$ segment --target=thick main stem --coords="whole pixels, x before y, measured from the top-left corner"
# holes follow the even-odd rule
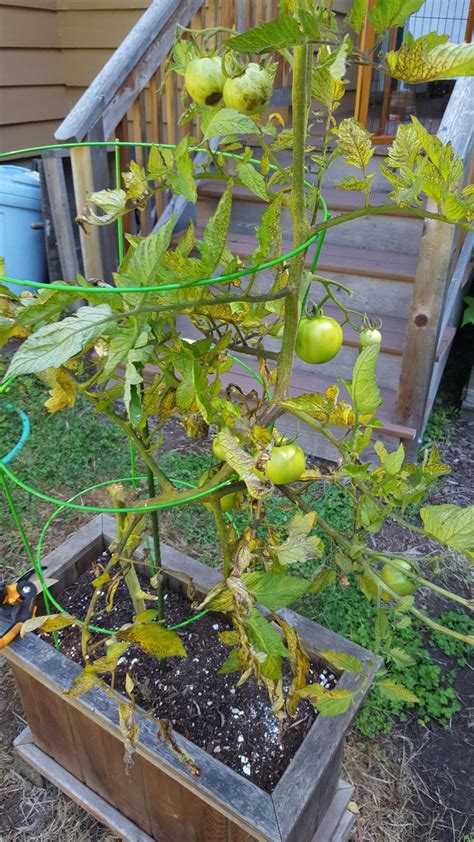
[[[150,517],[152,529],[152,534],[154,565],[157,572],[161,569],[161,555],[159,531],[159,520],[157,510],[150,511]],[[163,586],[160,580],[158,583],[157,592],[158,599],[157,603],[158,617],[160,620],[164,620],[164,603]],[[155,480],[154,474],[148,466],[146,466],[146,471],[148,491],[150,497],[154,497],[156,493]],[[145,430],[147,437],[149,436],[149,429],[147,424]]]
[[[299,247],[308,237],[306,213],[306,201],[304,185],[305,149],[308,112],[308,75],[310,51],[309,46],[297,46],[294,52],[292,99],[294,144],[293,149],[293,179],[290,205],[293,227],[293,247]],[[297,330],[300,314],[300,290],[304,269],[305,253],[301,252],[292,259],[289,274],[289,286],[294,290],[285,300],[285,308],[284,313],[285,323],[274,394],[274,404],[287,396],[290,385]]]

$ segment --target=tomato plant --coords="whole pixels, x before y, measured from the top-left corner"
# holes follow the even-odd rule
[[[146,536],[159,571],[160,547],[159,510],[200,501],[211,507],[221,550],[223,579],[199,606],[226,612],[234,629],[226,638],[233,647],[224,666],[264,685],[283,728],[294,718],[300,697],[308,696],[323,715],[347,711],[358,692],[340,689],[336,700],[310,681],[307,659],[298,637],[280,623],[285,645],[258,605],[276,612],[307,592],[318,593],[328,586],[357,587],[366,598],[377,600],[377,637],[395,616],[398,625],[417,619],[458,640],[473,643],[472,637],[433,621],[417,603],[417,590],[428,589],[469,609],[468,601],[433,579],[429,560],[418,559],[413,578],[395,551],[392,564],[373,549],[373,537],[392,516],[402,528],[413,529],[404,512],[411,503],[421,507],[418,531],[472,559],[474,555],[474,515],[472,507],[421,505],[433,484],[449,471],[434,448],[415,464],[407,463],[403,444],[390,453],[378,436],[378,410],[383,400],[375,376],[381,347],[380,330],[346,303],[351,290],[307,267],[310,250],[326,230],[397,207],[414,219],[424,217],[472,231],[474,193],[459,185],[464,162],[416,119],[400,125],[380,172],[387,181],[387,207],[372,201],[370,163],[376,151],[369,132],[352,118],[337,119],[347,80],[363,63],[411,85],[462,75],[472,66],[472,45],[453,46],[434,35],[411,38],[375,62],[359,45],[367,5],[358,1],[344,18],[305,0],[281,0],[279,17],[240,34],[226,30],[180,31],[166,72],[184,76],[182,138],[174,149],[153,144],[144,165],[133,162],[122,175],[121,189],[105,189],[90,195],[77,220],[87,230],[145,210],[157,193],[185,197],[184,205],[197,203],[197,181],[208,178],[222,182],[222,197],[201,233],[191,222],[183,231],[169,215],[148,236],[128,235],[125,255],[113,277],[66,279],[66,290],[54,286],[19,298],[0,287],[0,343],[13,339],[16,347],[6,378],[36,373],[49,392],[45,406],[50,413],[73,407],[79,394],[121,431],[142,465],[147,482],[129,490],[118,483],[108,489],[117,514],[117,535],[95,573],[111,604],[117,583],[124,580],[130,594],[134,619],[106,660],[112,673],[128,638],[149,652],[152,638],[156,657],[185,655],[180,637],[164,626],[162,578],[155,575],[144,595],[134,565],[136,550]],[[185,489],[162,469],[163,427],[172,416],[190,439],[207,440],[211,428],[220,430],[211,447],[220,465]],[[308,364],[325,364],[340,351],[346,324],[360,333],[360,348],[350,380],[322,391],[294,395],[291,388],[295,354]],[[229,235],[235,189],[245,187],[264,203],[252,253],[244,260]],[[282,443],[274,424],[284,417],[327,440],[337,453],[335,464],[305,470],[306,458],[299,442]],[[351,529],[338,529],[308,505],[306,492],[314,483],[343,489],[352,502]],[[319,218],[328,170],[335,160],[353,169],[338,187],[362,194],[358,210]],[[411,10],[396,0],[374,0],[369,16],[380,45],[394,22],[401,28]],[[292,78],[292,126],[276,112],[270,113],[273,78],[284,63]],[[282,533],[266,520],[266,506],[273,495],[283,499],[293,515]],[[94,667],[99,644],[82,623],[81,642],[87,665],[87,689],[98,679]],[[386,680],[378,685],[388,698],[417,701],[407,688]],[[185,339],[176,316],[185,312],[198,339]],[[360,670],[357,660],[330,653],[337,668]],[[248,386],[235,381],[235,355],[249,370]],[[101,590],[95,585],[87,617],[93,620]],[[235,507],[240,531],[222,515]],[[290,224],[293,247],[285,253],[282,244]],[[152,620],[144,612],[146,598],[156,602]],[[317,567],[311,579],[301,573],[309,560]],[[292,680],[282,689],[284,658]],[[322,128],[315,151],[310,126]],[[315,315],[301,317],[310,298]],[[291,164],[282,163],[281,152],[291,154]],[[338,318],[322,314],[327,303]]]
[[[334,318],[320,314],[310,318],[302,318],[298,328],[296,343],[296,353],[300,359],[307,363],[316,364],[326,363],[335,357],[341,347],[343,340],[343,332],[341,326]]]

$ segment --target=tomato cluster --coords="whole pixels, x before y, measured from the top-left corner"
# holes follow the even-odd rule
[[[190,61],[186,68],[185,75],[185,87],[188,94],[197,104],[205,106],[213,106],[219,104],[223,98],[226,106],[249,116],[261,112],[269,103],[272,92],[272,78],[270,74],[265,68],[254,62],[250,62],[240,74],[226,77],[223,72],[222,61],[219,56],[204,56]]]

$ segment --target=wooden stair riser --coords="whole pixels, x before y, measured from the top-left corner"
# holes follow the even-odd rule
[[[328,230],[326,236],[326,242],[330,244],[348,246],[361,249],[370,249],[375,247],[379,250],[387,250],[393,252],[403,250],[405,254],[417,254],[423,225],[422,220],[415,220],[402,216],[393,216],[387,217],[383,215],[356,219]],[[254,237],[256,228],[261,222],[261,218],[265,207],[264,203],[248,201],[236,198],[233,203],[231,221],[231,231]],[[209,197],[199,196],[197,206],[197,221],[200,226],[204,226],[215,211],[216,201]],[[292,224],[289,210],[284,208],[282,212],[282,227],[285,237],[291,239]],[[340,211],[335,211],[333,215],[339,215]]]

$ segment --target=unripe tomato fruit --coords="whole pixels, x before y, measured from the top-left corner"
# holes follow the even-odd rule
[[[225,455],[219,440],[219,433],[213,439],[211,447],[214,454],[219,461],[225,461]]]
[[[270,460],[265,463],[265,471],[267,476],[270,481],[277,485],[290,483],[299,479],[306,467],[305,455],[301,447],[295,444],[287,444],[280,446],[275,446],[272,450]]]
[[[359,339],[359,343],[362,348],[368,347],[372,345],[380,345],[382,341],[382,334],[378,329],[374,328],[365,328],[360,332]]]
[[[410,595],[416,591],[418,586],[416,580],[409,578],[400,570],[390,564],[386,563],[382,568],[380,575],[381,580],[396,593],[401,596],[406,596]],[[412,573],[411,565],[406,561],[402,559],[395,559],[400,567]]]
[[[221,510],[224,513],[228,512],[234,507],[237,494],[237,492],[233,492],[222,496],[219,498],[220,502]],[[199,480],[199,486],[204,485],[209,477],[209,471],[205,471],[202,475]],[[203,502],[204,506],[210,511],[212,511],[212,506],[210,502]]]
[[[338,352],[343,342],[343,332],[341,326],[334,318],[323,315],[319,315],[312,318],[302,318],[298,328],[296,344],[296,353],[300,359],[307,363],[314,364],[320,364],[330,361]]]
[[[272,78],[268,71],[256,63],[250,62],[241,76],[226,79],[223,91],[223,97],[226,106],[246,115],[253,115],[263,110],[269,103],[272,92]]]
[[[217,56],[211,57],[195,58],[187,65],[185,73],[185,87],[187,92],[195,102],[201,105],[214,105],[221,101],[225,81],[225,77],[222,71],[221,59]]]

